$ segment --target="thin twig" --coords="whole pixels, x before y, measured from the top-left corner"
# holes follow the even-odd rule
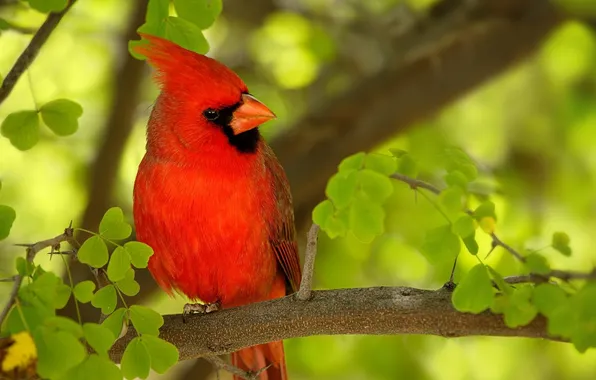
[[[239,368],[227,362],[218,356],[206,356],[205,359],[213,364],[216,368],[224,370],[234,375],[242,378],[248,380],[252,380],[256,379],[255,375]]]
[[[391,177],[407,184],[414,190],[421,188],[428,190],[437,195],[441,193],[440,189],[429,183],[421,180],[415,179],[405,175],[398,173],[393,173]]]
[[[596,280],[596,270],[587,273],[583,272],[556,270],[552,270],[545,274],[540,274],[532,273],[525,275],[509,276],[504,278],[505,281],[510,284],[531,283],[543,283],[548,282],[550,278],[555,278],[567,282],[573,280]]]
[[[412,189],[416,190],[420,188],[425,189],[437,195],[441,194],[441,190],[437,187],[427,182],[421,180],[415,179],[405,175],[398,173],[396,173],[390,176],[392,178],[408,184]],[[498,246],[502,247],[518,260],[523,263],[527,260],[516,250],[504,242],[493,232],[490,235],[492,239],[492,248],[491,250]],[[468,209],[463,211],[473,216],[473,211]]]
[[[44,22],[34,35],[29,44],[17,60],[14,65],[4,79],[0,88],[0,105],[4,102],[15,86],[21,76],[29,67],[35,59],[43,45],[64,16],[76,1],[77,0],[71,0],[65,8],[61,12],[49,14]]]
[[[503,248],[507,251],[513,256],[521,262],[524,263],[526,262],[526,258],[524,257],[518,252],[513,248],[498,238],[494,232],[490,234],[490,235],[493,241],[492,242],[493,247],[499,246]]]
[[[38,252],[46,248],[59,246],[63,242],[68,242],[73,244],[74,236],[74,230],[71,225],[65,229],[63,233],[53,238],[26,245],[21,244],[19,245],[27,247],[26,256],[27,261],[31,263]],[[7,302],[0,314],[0,326],[3,323],[15,301],[24,277],[18,274],[14,276],[14,283]]]
[[[312,291],[312,283],[315,261],[317,250],[317,244],[319,228],[317,224],[313,223],[307,235],[307,244],[305,256],[305,262],[301,282],[300,287],[296,295],[296,299],[303,301],[310,299]]]

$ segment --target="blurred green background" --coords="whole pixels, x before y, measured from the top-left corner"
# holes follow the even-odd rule
[[[593,245],[596,222],[596,32],[594,7],[577,0],[560,2],[579,18],[562,21],[544,37],[538,50],[525,60],[463,94],[458,92],[449,106],[440,110],[431,108],[405,131],[397,127],[393,138],[375,142],[379,152],[394,146],[414,153],[432,182],[435,153],[449,144],[461,147],[477,161],[481,172],[479,191],[495,192],[500,238],[520,249],[546,247],[553,232],[563,230],[571,236],[574,255],[568,259],[547,248],[541,251],[556,268],[589,271],[596,263]],[[0,121],[6,114],[62,97],[73,99],[85,108],[78,133],[62,139],[43,129],[41,142],[30,151],[20,152],[0,137],[0,202],[16,209],[17,217],[9,239],[0,242],[0,277],[11,276],[14,257],[23,253],[14,243],[32,242],[58,234],[71,221],[92,229],[108,206],[119,205],[131,216],[132,187],[138,164],[144,152],[144,127],[157,91],[150,81],[149,68],[127,56],[126,44],[142,21],[144,1],[80,0],[55,31],[36,61],[0,109]],[[245,79],[252,93],[274,110],[279,118],[262,129],[269,140],[293,127],[292,133],[300,137],[300,122],[328,100],[351,91],[395,62],[395,56],[405,56],[408,51],[391,51],[391,42],[432,21],[429,10],[440,2],[429,0],[377,0],[368,2],[351,0],[250,1],[225,1],[223,14],[206,34],[211,46],[210,54],[233,68]],[[343,336],[294,339],[286,342],[287,362],[292,379],[596,379],[596,350],[580,354],[569,344],[514,338],[445,338],[422,336],[373,337]],[[316,287],[332,288],[400,285],[433,289],[441,286],[448,278],[450,268],[431,267],[418,250],[424,231],[442,220],[432,206],[399,182],[387,207],[386,234],[367,245],[352,238],[331,240],[321,235],[316,272]],[[4,77],[32,36],[9,31],[0,34],[0,74]],[[187,361],[164,376],[152,375],[152,379],[216,379],[216,374],[204,361]],[[44,17],[18,5],[0,4],[0,14],[21,26],[38,26]],[[141,300],[163,313],[180,313],[184,299],[169,299],[158,290]],[[508,255],[498,250],[486,261],[507,275],[520,270]],[[462,254],[455,280],[476,262],[470,255]],[[46,269],[63,270],[61,261],[37,257]],[[481,241],[481,252],[489,252],[489,237]],[[8,285],[0,285],[0,298],[7,296]],[[440,58],[433,76],[442,76]],[[153,281],[147,276],[142,288]],[[303,144],[311,135],[298,138]],[[347,119],[353,109],[345,108]],[[316,166],[302,169],[315,172]]]

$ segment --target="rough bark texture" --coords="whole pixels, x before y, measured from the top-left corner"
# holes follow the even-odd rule
[[[422,334],[449,337],[468,336],[472,335],[547,338],[545,320],[540,316],[527,326],[513,329],[505,326],[502,315],[497,315],[487,312],[477,315],[457,312],[451,305],[451,291],[444,289],[435,291],[401,287],[375,287],[371,288],[314,291],[311,300],[299,301],[293,296],[232,309],[228,309],[205,315],[190,316],[184,324],[181,315],[165,315],[165,325],[161,328],[160,336],[178,347],[182,360],[204,356],[225,354],[249,346],[284,339],[317,335],[359,334],[376,335],[403,334]],[[113,360],[119,361],[128,342],[137,335],[131,327],[126,336],[117,341],[110,354]]]

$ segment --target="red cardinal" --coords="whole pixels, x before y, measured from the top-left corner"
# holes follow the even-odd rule
[[[184,49],[164,39],[143,35],[150,43],[136,48],[157,71],[156,78],[161,88],[148,124],[146,153],[140,165],[134,188],[134,217],[138,240],[149,244],[155,251],[149,262],[149,269],[160,286],[170,294],[177,290],[194,301],[198,300],[216,307],[228,308],[281,297],[297,289],[301,276],[294,225],[292,201],[286,176],[275,155],[259,133],[258,126],[276,117],[271,111],[248,92],[247,87],[235,73],[217,61]],[[248,348],[232,354],[232,364],[248,371],[256,371],[271,365],[259,378],[271,380],[287,378],[282,341]]]

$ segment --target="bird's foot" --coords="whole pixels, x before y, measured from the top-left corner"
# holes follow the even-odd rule
[[[184,305],[182,317],[183,317],[183,322],[186,322],[186,317],[192,314],[205,314],[213,312],[220,310],[221,305],[218,301],[214,303],[208,303],[204,304],[198,303],[188,303]]]

